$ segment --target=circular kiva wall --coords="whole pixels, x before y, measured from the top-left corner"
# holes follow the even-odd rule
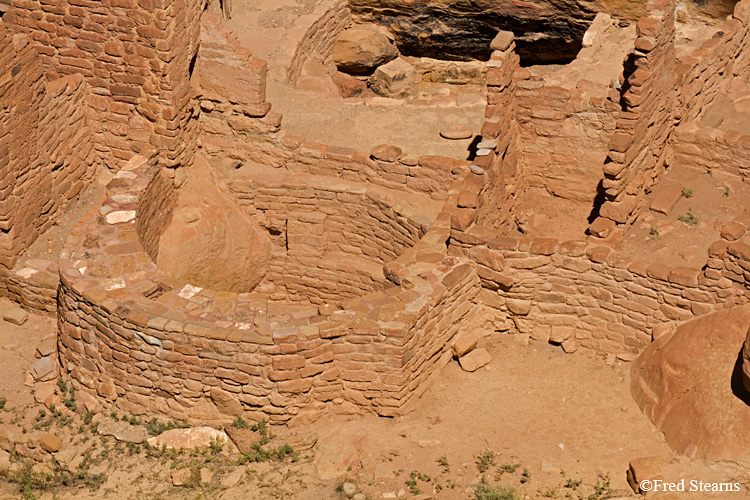
[[[404,193],[398,198],[389,190],[359,183],[302,174],[280,174],[275,168],[268,173],[256,173],[235,178],[227,185],[250,216],[267,230],[273,244],[273,255],[266,277],[256,290],[275,302],[326,304],[338,304],[384,288],[387,284],[382,265],[395,259],[419,240],[439,208],[431,216],[421,211],[427,207],[413,208],[402,201],[409,196]]]
[[[260,292],[219,292],[170,277],[156,265],[146,250],[158,244],[160,231],[169,224],[169,213],[177,202],[169,179],[139,156],[127,163],[107,187],[106,198],[82,219],[70,235],[60,261],[59,317],[59,349],[61,362],[82,391],[130,414],[186,419],[193,423],[230,421],[237,415],[283,423],[304,410],[314,411],[329,404],[354,406],[388,416],[403,414],[406,405],[424,391],[429,376],[451,359],[450,342],[481,287],[473,265],[464,259],[448,256],[446,243],[451,234],[451,211],[456,209],[459,189],[470,173],[464,172],[449,189],[445,207],[426,234],[396,260],[385,264],[391,281],[399,284],[349,301],[346,308],[325,315],[312,305],[275,304]],[[362,196],[359,210],[372,210],[374,201]],[[385,247],[396,253],[407,240]],[[322,189],[319,199],[338,191]]]

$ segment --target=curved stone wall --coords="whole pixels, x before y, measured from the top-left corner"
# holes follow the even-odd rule
[[[442,213],[421,241],[388,266],[389,279],[398,285],[365,296],[330,314],[312,307],[273,306],[263,294],[214,292],[168,278],[153,263],[139,240],[136,220],[141,209],[158,213],[160,177],[142,156],[134,158],[109,182],[106,198],[82,219],[70,236],[60,265],[59,316],[59,345],[62,364],[87,392],[95,393],[131,414],[157,414],[197,422],[229,420],[239,414],[281,423],[304,410],[312,411],[328,402],[337,405],[354,404],[386,416],[401,414],[408,402],[422,393],[432,372],[451,358],[449,343],[480,287],[473,266],[466,260],[446,255],[450,213]],[[459,186],[471,174],[465,172],[449,191],[446,207],[456,206]]]

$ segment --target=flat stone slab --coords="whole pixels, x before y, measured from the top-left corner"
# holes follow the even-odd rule
[[[29,316],[28,312],[23,309],[19,307],[14,307],[6,311],[3,315],[3,319],[8,322],[17,325],[23,325],[27,321]]]
[[[191,450],[197,447],[206,447],[210,446],[212,440],[219,440],[222,444],[226,445],[230,443],[229,439],[226,433],[210,427],[194,427],[196,428],[178,429],[174,429],[166,431],[158,436],[152,437],[147,441],[150,446],[160,448],[164,446],[168,449],[180,449]]]
[[[451,140],[459,140],[468,139],[473,136],[473,132],[470,128],[463,126],[457,125],[442,128],[439,133],[441,137]]]
[[[682,188],[679,186],[666,184],[668,185],[659,186],[651,203],[650,208],[653,211],[665,214],[669,214],[669,213],[682,196]]]
[[[112,436],[119,441],[135,443],[141,443],[147,441],[150,436],[145,427],[138,425],[132,425],[124,421],[101,421],[97,427],[97,433],[103,436]]]
[[[483,348],[473,350],[459,359],[459,363],[462,369],[469,372],[475,371],[491,362],[491,357],[488,351]]]

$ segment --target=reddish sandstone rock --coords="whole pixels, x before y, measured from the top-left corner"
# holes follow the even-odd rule
[[[473,372],[486,365],[491,362],[491,357],[488,351],[483,348],[473,350],[459,359],[459,363],[462,369],[469,372]]]
[[[388,162],[394,162],[398,160],[402,155],[402,149],[396,146],[388,145],[379,145],[374,147],[370,153],[371,157],[377,160]]]
[[[60,450],[62,446],[62,439],[56,435],[47,433],[42,436],[39,442],[40,447],[45,451],[49,453],[54,453]]]
[[[216,183],[211,175],[207,161],[199,153],[190,172],[192,177],[178,199],[177,206],[160,239],[156,263],[167,274],[195,285],[226,291],[249,292],[260,282],[267,272],[271,256],[271,244],[268,237]]]
[[[160,448],[165,445],[168,449],[178,449],[192,450],[196,447],[206,447],[210,445],[212,441],[221,443],[225,445],[229,443],[229,439],[226,433],[210,427],[193,427],[195,428],[178,429],[174,429],[166,431],[158,436],[153,437],[147,440],[149,446]]]
[[[465,355],[476,347],[479,339],[479,332],[475,330],[463,331],[457,334],[452,344],[452,347],[454,355],[459,358]]]
[[[467,139],[472,137],[473,133],[471,129],[467,127],[458,125],[453,125],[442,128],[439,133],[443,138],[451,140],[458,140]]]
[[[354,26],[342,32],[334,42],[333,53],[333,60],[340,71],[352,74],[371,74],[379,66],[389,62],[398,56],[398,50],[382,29],[374,25],[365,24]]]
[[[654,456],[648,456],[635,459],[630,461],[627,473],[627,478],[628,482],[635,492],[641,494],[647,492],[641,491],[640,484],[642,481],[654,478],[658,476],[668,464],[666,460],[660,457]]]
[[[750,457],[750,435],[745,431],[750,425],[750,392],[743,386],[740,354],[750,323],[750,305],[720,311],[691,321],[680,326],[672,334],[664,334],[647,347],[634,362],[631,371],[631,391],[636,402],[641,409],[664,434],[667,441],[678,453],[712,460],[747,461]]]
[[[366,82],[346,73],[336,72],[331,78],[334,83],[338,87],[340,95],[345,98],[360,96],[367,91],[367,86]]]
[[[402,97],[410,94],[415,83],[417,75],[414,67],[402,58],[396,58],[388,63],[377,68],[371,77],[368,78],[368,83],[370,87],[376,94],[386,97]]]

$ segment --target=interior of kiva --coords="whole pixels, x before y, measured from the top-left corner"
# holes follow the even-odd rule
[[[750,489],[750,0],[0,0],[0,499],[45,500],[607,500],[747,500]]]

